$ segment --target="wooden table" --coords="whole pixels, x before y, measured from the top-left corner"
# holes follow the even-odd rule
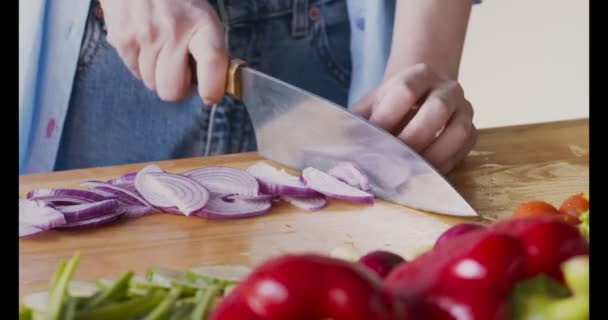
[[[114,277],[127,270],[142,272],[153,266],[184,270],[191,266],[218,263],[234,263],[255,264],[270,256],[286,252],[312,251],[328,253],[337,246],[349,244],[361,252],[382,248],[406,255],[417,249],[432,245],[437,236],[451,225],[462,220],[427,214],[379,200],[372,206],[351,205],[340,201],[332,201],[327,208],[319,212],[307,213],[284,204],[276,205],[268,215],[251,219],[214,221],[193,217],[159,214],[121,222],[99,229],[83,231],[51,231],[29,238],[20,239],[19,268],[20,293],[45,289],[58,261],[70,257],[77,249],[82,253],[81,262],[75,277],[84,280],[100,277]],[[588,119],[570,121],[482,130],[476,147],[463,164],[447,177],[482,216],[482,221],[489,222],[506,216],[521,202],[533,199],[541,199],[558,205],[566,197],[577,192],[587,191],[589,187]],[[50,187],[75,188],[83,180],[103,180],[142,168],[146,163],[111,167],[97,168],[24,176],[20,177],[20,197],[35,188]],[[216,157],[198,158],[157,162],[160,167],[171,172],[180,172],[193,168],[214,165],[221,165],[244,168],[261,159],[255,152]]]

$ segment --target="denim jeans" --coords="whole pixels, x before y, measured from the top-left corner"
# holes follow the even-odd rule
[[[254,131],[244,105],[227,96],[214,107],[204,106],[200,98],[194,91],[192,96],[176,103],[163,102],[140,81],[134,78],[106,40],[103,25],[98,16],[96,6],[92,5],[84,38],[69,108],[61,139],[55,170],[91,167],[250,151],[254,151],[256,147]],[[225,27],[230,57],[241,58],[254,68],[346,107],[351,69],[348,14],[345,0],[211,0]]]

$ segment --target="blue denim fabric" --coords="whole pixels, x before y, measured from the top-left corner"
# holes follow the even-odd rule
[[[101,25],[91,9],[69,107],[65,122],[55,169],[59,170],[181,158],[194,156],[252,151],[256,149],[255,135],[244,105],[227,97],[213,109],[203,105],[197,94],[176,103],[165,103],[130,74],[115,51],[107,42]],[[347,102],[351,65],[349,35],[350,29],[345,0],[211,0],[226,28],[229,50],[232,57],[241,58],[257,69],[345,106]]]

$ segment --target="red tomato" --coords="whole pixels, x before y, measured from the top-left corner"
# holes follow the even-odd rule
[[[589,201],[584,198],[582,193],[571,196],[565,200],[561,205],[559,209],[566,217],[567,215],[566,221],[572,223],[577,224],[581,222],[578,218],[582,212],[589,210]]]
[[[517,218],[537,216],[556,216],[561,214],[559,210],[552,205],[546,202],[542,201],[528,201],[530,202],[523,203],[519,206],[515,210],[512,215],[512,218]]]

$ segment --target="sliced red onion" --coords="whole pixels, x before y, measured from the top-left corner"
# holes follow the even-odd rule
[[[141,217],[154,212],[156,210],[152,207],[148,206],[130,205],[129,205],[121,207],[125,210],[124,216],[122,217],[127,218],[136,218]]]
[[[41,201],[19,199],[19,222],[25,224],[43,229],[48,228],[52,228],[66,223],[65,219],[62,213],[56,209],[50,207],[45,203]]]
[[[198,216],[210,219],[227,219],[251,217],[261,215],[265,213],[270,209],[272,202],[268,200],[243,200],[238,198],[234,198],[227,201],[222,195],[213,194],[212,195],[204,208],[195,214]]]
[[[30,225],[23,224],[19,224],[19,237],[25,237],[34,235],[42,232],[46,230],[44,230]]]
[[[326,172],[337,179],[363,191],[368,191],[370,188],[369,183],[369,179],[355,163],[351,162],[341,162]]]
[[[108,224],[115,221],[121,217],[125,212],[125,208],[119,208],[114,211],[108,214],[89,219],[72,222],[55,228],[58,229],[76,229],[93,228]]]
[[[302,182],[312,189],[329,197],[348,201],[358,203],[366,203],[370,204],[374,202],[374,196],[371,194],[353,187],[320,170],[310,167],[303,170],[301,178]]]
[[[108,183],[96,181],[88,181],[81,183],[81,185],[90,188],[92,192],[97,192],[102,191],[111,194],[116,197],[123,202],[131,205],[152,206],[137,193],[118,185],[113,185]]]
[[[281,199],[285,201],[298,208],[309,211],[314,211],[319,210],[323,208],[327,205],[327,201],[324,197],[320,196],[310,197],[301,197],[285,196],[281,196]]]
[[[247,168],[247,171],[257,179],[260,185],[260,189],[263,193],[276,195],[299,196],[316,196],[318,193],[305,185],[295,176],[291,175],[283,170],[279,170],[263,162],[259,162]]]
[[[117,198],[117,196],[110,192],[99,189],[91,189],[87,190],[98,194],[106,198]]]
[[[138,172],[130,172],[120,176],[117,178],[111,179],[107,181],[106,182],[110,184],[118,185],[127,184],[133,184],[135,180],[135,178]]]
[[[253,196],[236,194],[229,194],[227,195],[223,195],[223,200],[227,201],[231,201],[235,199],[246,200],[262,201],[263,200],[273,200],[278,198],[279,197],[275,195],[263,194]]]
[[[46,202],[49,206],[61,206],[74,205],[87,203],[91,203],[91,201],[85,200],[78,198],[59,196],[55,196],[57,197],[47,197],[39,198],[38,201],[42,201]]]
[[[93,203],[89,203],[77,205],[60,207],[56,208],[64,215],[65,219],[68,223],[91,219],[97,217],[109,214],[116,210],[120,204],[118,200],[114,199],[111,199]]]
[[[259,193],[259,185],[256,179],[250,174],[244,171],[234,168],[217,166],[191,170],[181,174],[188,177],[189,177],[201,184],[211,193],[226,194],[237,194],[247,196],[257,196]]]
[[[106,198],[94,192],[89,191],[85,190],[71,189],[35,189],[37,190],[30,191],[27,195],[27,199],[36,200],[57,201],[56,197],[66,198],[70,198],[75,199],[82,200],[86,202],[96,202],[106,200]]]
[[[41,201],[19,199],[19,214],[20,236],[32,235],[36,233],[66,224],[66,220],[63,214],[59,211],[49,206],[45,203]],[[42,231],[37,231],[36,229],[40,229]]]
[[[209,192],[199,183],[192,179],[182,175],[167,173],[147,173],[142,170],[137,176],[136,181],[136,186],[141,195],[152,205],[165,208],[172,207],[177,207],[181,212],[187,216],[203,208],[209,199]]]

